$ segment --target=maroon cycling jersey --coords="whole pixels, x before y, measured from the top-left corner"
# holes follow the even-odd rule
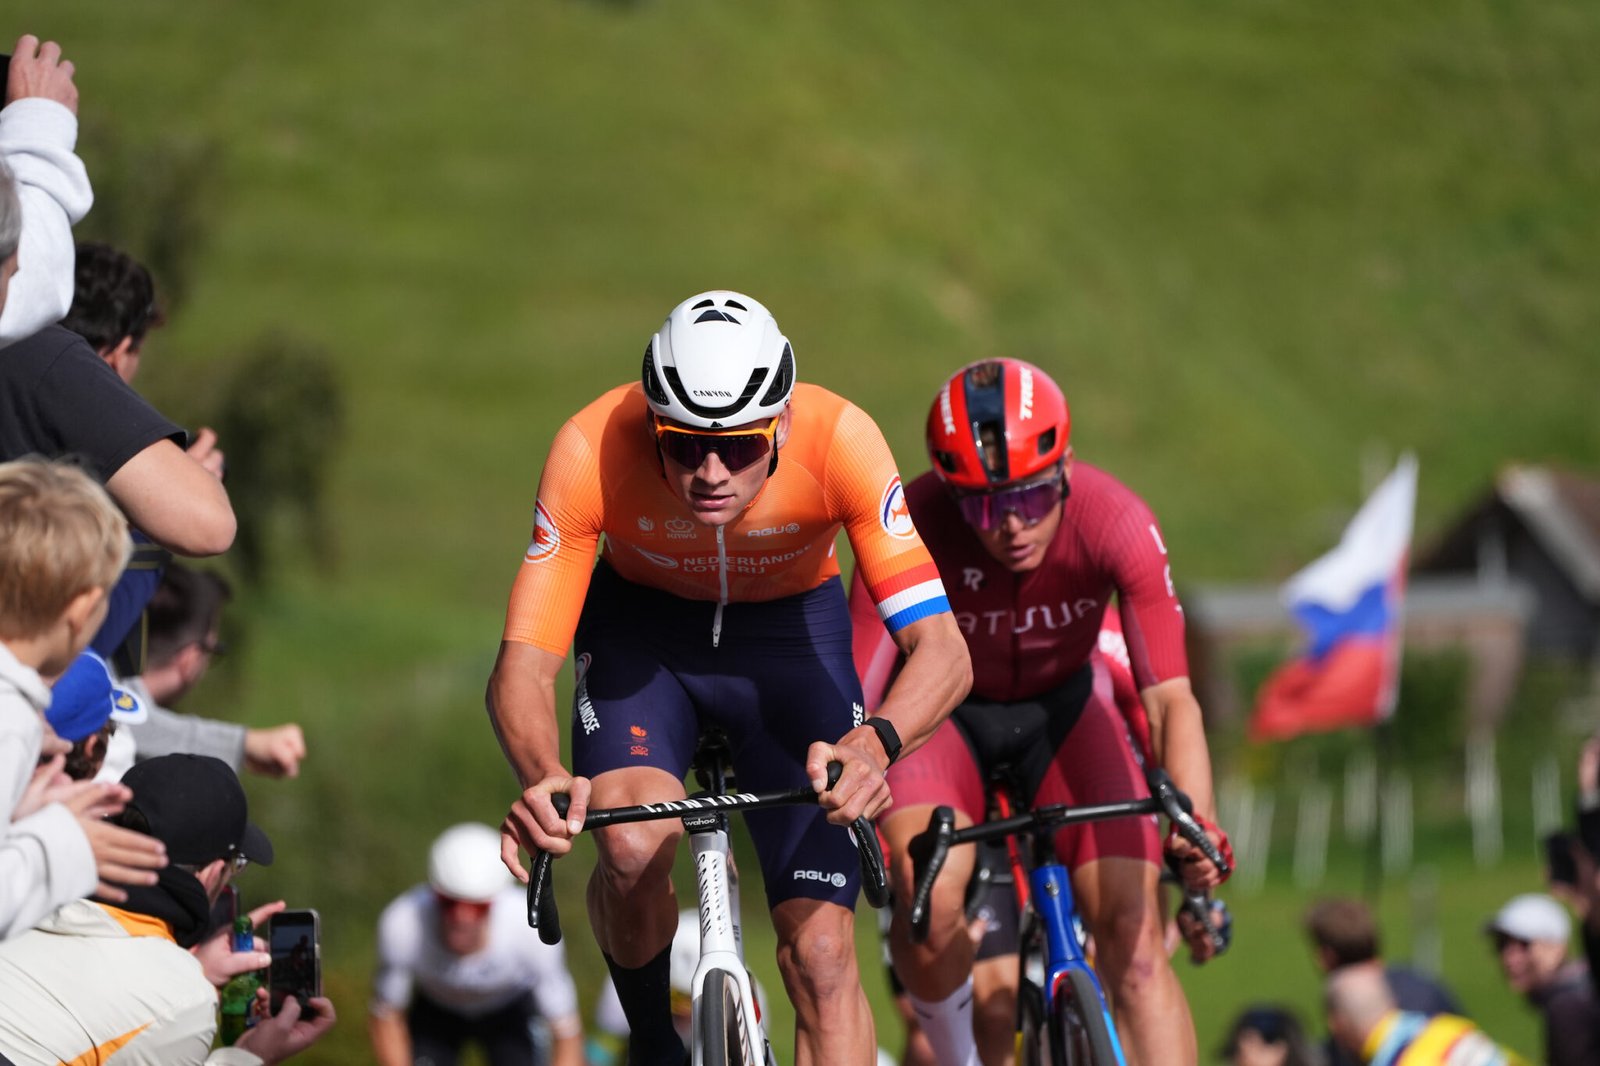
[[[1000,702],[1027,699],[1056,688],[1087,662],[1096,645],[1107,606],[1116,595],[1131,666],[1139,689],[1188,674],[1182,608],[1175,594],[1165,543],[1153,514],[1137,495],[1106,472],[1077,461],[1060,526],[1039,568],[1014,574],[983,547],[936,476],[929,472],[905,488],[912,516],[941,573],[952,608],[970,649],[974,674],[973,697]]]

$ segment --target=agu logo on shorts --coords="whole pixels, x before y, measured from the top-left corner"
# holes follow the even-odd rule
[[[559,549],[561,540],[559,531],[549,513],[544,507],[541,501],[536,500],[533,536],[525,556],[525,563],[539,563],[549,558]]]
[[[880,505],[880,524],[889,535],[898,539],[913,539],[916,534],[900,478],[897,473],[886,485]]]

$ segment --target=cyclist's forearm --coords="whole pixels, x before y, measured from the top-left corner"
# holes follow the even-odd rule
[[[1156,698],[1146,702],[1150,720],[1153,753],[1160,766],[1167,771],[1176,786],[1191,798],[1196,813],[1215,824],[1216,818],[1212,771],[1201,709],[1189,690],[1187,681],[1182,681],[1180,691],[1177,682],[1165,682],[1155,690]],[[1160,691],[1170,686],[1175,690],[1166,692]]]
[[[504,753],[524,789],[552,774],[561,772],[559,726],[555,708],[555,678],[564,659],[532,646],[509,641],[503,643],[488,685],[486,703],[490,718]]]
[[[403,1011],[390,1009],[379,1013],[369,1013],[368,1027],[375,1060],[379,1066],[410,1066],[413,1060],[410,1036]]]
[[[945,613],[921,619],[894,635],[905,656],[905,664],[890,688],[875,716],[888,719],[894,726],[902,742],[901,759],[925,743],[970,690],[972,678],[970,658],[965,641],[952,615]]]

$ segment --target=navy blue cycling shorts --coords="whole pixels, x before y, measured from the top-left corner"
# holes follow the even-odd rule
[[[719,728],[728,738],[738,791],[763,792],[809,786],[804,759],[811,743],[835,741],[863,719],[862,694],[852,660],[850,616],[841,583],[836,577],[811,591],[771,601],[725,605],[718,645],[712,645],[716,603],[690,600],[626,581],[602,561],[595,569],[574,640],[576,682],[572,722],[573,772],[588,777],[627,767],[650,765],[682,779],[688,771],[701,730]],[[751,812],[746,820],[760,859],[769,906],[796,898],[826,900],[853,909],[859,885],[859,863],[847,829],[827,823],[820,806],[787,806]]]

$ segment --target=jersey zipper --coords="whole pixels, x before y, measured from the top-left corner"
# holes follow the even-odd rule
[[[718,550],[720,594],[715,613],[712,633],[713,647],[719,647],[724,608],[728,602],[728,583],[727,556],[724,535],[724,526],[718,525],[716,529],[716,538]]]

